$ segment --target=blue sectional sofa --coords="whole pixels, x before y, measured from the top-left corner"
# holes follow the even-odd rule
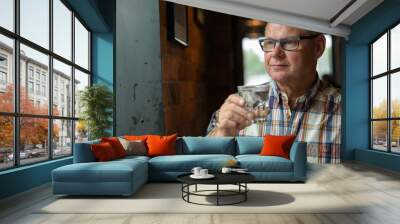
[[[54,194],[82,195],[131,195],[147,182],[175,181],[178,175],[189,172],[194,167],[199,166],[208,169],[212,172],[217,172],[231,159],[236,159],[241,168],[247,168],[249,172],[255,176],[256,181],[265,182],[283,181],[292,182],[304,182],[306,178],[306,144],[302,142],[296,142],[291,146],[290,159],[272,156],[262,156],[258,155],[263,144],[263,137],[182,137],[177,139],[176,145],[177,155],[152,157],[140,156],[128,156],[121,159],[105,162],[96,162],[89,145],[99,142],[95,141],[75,144],[73,159],[75,163],[52,170],[52,185]]]

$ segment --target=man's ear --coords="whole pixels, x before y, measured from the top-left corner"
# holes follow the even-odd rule
[[[322,34],[321,34],[317,37],[316,38],[316,43],[315,52],[317,59],[321,57],[324,52],[326,44],[326,40],[324,35]]]

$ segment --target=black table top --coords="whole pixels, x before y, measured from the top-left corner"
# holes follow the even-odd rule
[[[227,184],[246,183],[251,182],[255,180],[254,176],[248,173],[225,173],[227,174],[219,173],[211,173],[216,177],[209,179],[194,179],[189,176],[193,173],[188,173],[186,174],[178,175],[177,180],[183,183],[190,184]]]

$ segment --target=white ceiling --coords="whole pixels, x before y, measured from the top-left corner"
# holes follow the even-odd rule
[[[378,5],[384,0],[166,0],[168,1],[190,6],[224,13],[243,17],[257,19],[269,22],[279,23],[316,31],[339,36],[346,37],[350,34],[350,26]]]
[[[308,16],[312,18],[322,19],[329,20],[347,4],[352,0],[329,0],[325,1],[321,0],[303,0],[299,1],[293,0],[254,0],[250,1],[236,0],[225,0],[229,2],[241,4],[245,3],[246,4],[266,9],[273,9],[303,16]]]

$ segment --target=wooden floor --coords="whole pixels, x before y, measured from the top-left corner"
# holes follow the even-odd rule
[[[311,166],[308,175],[308,182],[316,183],[333,192],[350,203],[354,201],[363,202],[368,205],[360,213],[354,214],[235,214],[115,214],[37,214],[32,212],[37,208],[54,200],[49,185],[40,187],[31,191],[0,201],[0,223],[26,223],[30,224],[71,223],[82,223],[87,224],[91,223],[118,224],[155,224],[159,223],[164,224],[197,224],[218,224],[223,223],[234,224],[243,223],[247,224],[260,223],[300,223],[304,224],[323,223],[359,223],[400,224],[400,174],[391,172],[357,163],[345,163],[340,165]]]

